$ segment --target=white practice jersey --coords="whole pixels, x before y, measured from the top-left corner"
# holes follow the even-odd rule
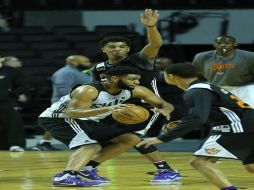
[[[88,85],[95,87],[99,92],[98,96],[97,97],[92,103],[91,108],[98,108],[108,106],[116,105],[124,102],[132,97],[132,92],[129,90],[123,90],[117,94],[111,95],[113,94],[108,93],[100,83],[94,83]],[[56,118],[66,118],[66,108],[71,99],[71,97],[69,93],[68,95],[64,96],[57,102],[53,104],[42,113],[41,113],[39,117]],[[112,114],[111,110],[102,114],[98,115],[95,117],[80,118],[80,119],[89,120],[99,120],[104,118]]]

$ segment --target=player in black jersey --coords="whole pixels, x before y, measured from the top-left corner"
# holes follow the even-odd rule
[[[142,24],[146,26],[147,31],[148,43],[141,51],[130,55],[128,55],[131,47],[131,41],[125,37],[115,36],[111,36],[107,37],[100,41],[100,45],[103,52],[107,55],[108,60],[98,64],[94,67],[92,71],[94,79],[101,81],[105,80],[104,79],[104,72],[110,68],[115,67],[120,65],[124,65],[137,68],[140,70],[141,74],[140,84],[148,88],[153,91],[156,95],[160,95],[159,94],[156,83],[156,77],[159,73],[154,66],[157,55],[160,48],[163,44],[163,41],[159,32],[156,27],[159,15],[157,11],[154,11],[150,9],[146,9],[141,16],[141,20]],[[155,165],[158,170],[158,172],[151,181],[156,182],[171,181],[178,180],[180,177],[179,172],[177,177],[172,169],[157,150],[156,146],[151,146],[148,148],[139,148],[135,147],[139,152],[147,157]],[[161,131],[157,129],[163,127],[158,125],[153,125],[156,120],[163,119],[156,113],[150,113],[151,117],[147,121],[146,125],[142,124],[143,128],[138,133],[141,135],[146,135],[147,132],[157,133]],[[106,160],[108,156],[105,152],[105,155],[102,155],[88,164],[88,165],[93,167],[97,166],[101,163]],[[138,100],[139,101],[132,100],[132,103],[139,104],[144,107],[150,106],[148,104],[142,103]],[[123,150],[115,148],[114,152],[118,151],[121,152]],[[97,173],[92,173],[95,175]]]
[[[215,165],[216,161],[220,158],[229,158],[241,160],[247,171],[254,173],[254,145],[253,141],[254,137],[254,109],[249,105],[228,91],[209,83],[201,81],[197,78],[197,73],[195,67],[189,64],[180,64],[169,65],[164,74],[166,82],[170,84],[176,85],[180,88],[186,91],[183,96],[185,102],[189,109],[189,112],[187,116],[174,123],[169,124],[165,127],[168,133],[160,136],[146,139],[137,145],[140,146],[147,146],[164,142],[180,137],[194,129],[200,127],[208,121],[210,121],[212,125],[210,133],[206,140],[202,143],[200,147],[194,154],[195,157],[191,160],[191,165],[204,175],[209,181],[218,187],[223,190],[236,190],[237,188],[231,184],[223,174]]]
[[[90,182],[79,179],[78,175],[89,178],[81,169],[83,165],[90,161],[95,155],[100,152],[103,145],[109,141],[124,147],[125,151],[137,144],[141,139],[137,135],[129,133],[135,131],[136,127],[131,128],[113,121],[111,116],[112,112],[120,110],[127,105],[122,103],[131,98],[138,98],[146,101],[160,111],[160,113],[168,118],[172,109],[170,104],[154,94],[151,90],[138,85],[140,77],[139,73],[137,69],[123,66],[110,69],[106,73],[107,81],[103,83],[81,85],[73,89],[71,93],[63,97],[57,102],[53,104],[40,115],[38,121],[39,125],[46,131],[50,133],[53,137],[67,145],[72,149],[77,149],[71,154],[66,168],[64,172],[54,176],[52,181],[54,186],[89,186],[98,185],[98,182]],[[113,138],[122,135],[126,141],[120,142]]]

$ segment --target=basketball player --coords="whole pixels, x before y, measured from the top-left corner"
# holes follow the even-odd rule
[[[77,176],[80,175],[86,177],[84,174],[79,172],[84,164],[88,163],[101,149],[101,145],[112,139],[111,142],[117,144],[127,151],[127,149],[134,146],[140,141],[140,137],[136,135],[128,133],[136,130],[136,126],[131,127],[125,126],[114,121],[111,116],[112,112],[120,110],[126,106],[123,102],[131,98],[137,98],[142,99],[149,103],[161,111],[159,112],[168,118],[171,110],[171,105],[166,102],[145,87],[138,86],[140,77],[138,69],[122,66],[124,67],[116,67],[109,70],[105,73],[106,79],[103,83],[93,83],[79,86],[73,89],[71,93],[63,97],[40,115],[38,121],[39,125],[46,131],[50,133],[54,138],[69,146],[69,148],[74,150],[74,151],[69,158],[66,169],[62,173],[54,175],[52,182],[54,186],[88,186],[99,185],[101,182],[89,182],[81,179]],[[126,133],[124,143],[113,139],[113,138]],[[78,119],[82,117],[82,121]]]
[[[236,190],[237,188],[231,184],[227,178],[223,174],[215,165],[216,161],[220,158],[240,159],[248,172],[254,173],[254,145],[253,141],[254,137],[254,130],[253,126],[254,120],[254,109],[246,103],[228,91],[212,84],[198,80],[196,68],[189,64],[181,63],[168,66],[164,74],[165,79],[168,84],[173,84],[186,91],[183,96],[187,106],[189,107],[189,114],[178,121],[175,128],[171,128],[171,123],[166,127],[172,129],[167,134],[156,137],[146,139],[137,145],[140,146],[147,146],[164,142],[180,137],[196,128],[200,127],[209,120],[213,125],[209,135],[206,140],[202,143],[200,147],[194,154],[195,157],[191,160],[191,165],[195,168],[211,182],[222,190]]]
[[[112,67],[120,65],[125,65],[137,68],[140,70],[141,74],[140,84],[154,91],[156,95],[159,95],[156,84],[155,76],[159,74],[154,65],[159,50],[163,43],[161,36],[156,27],[159,15],[158,11],[154,11],[150,9],[146,9],[142,15],[141,13],[141,20],[142,24],[146,27],[147,31],[147,35],[149,43],[139,52],[129,55],[128,54],[130,50],[131,46],[130,40],[124,37],[115,37],[113,36],[104,38],[100,43],[103,52],[104,52],[108,59],[107,61],[100,63],[94,67],[93,71],[93,75],[96,80],[104,81],[104,76],[103,72],[107,70]],[[151,146],[148,148],[136,148],[139,152],[147,157],[155,165],[158,170],[158,172],[151,181],[155,182],[172,181],[177,180],[181,178],[180,174],[172,169],[157,150],[156,146]],[[97,166],[111,157],[110,150],[109,153],[102,154],[88,164],[89,167],[85,167],[82,171],[86,173],[91,179],[96,180],[102,180],[109,181],[111,180],[100,177],[97,172],[96,167]],[[145,135],[146,131],[148,131],[155,121],[155,120],[159,119],[159,114],[155,113],[152,113],[150,118],[145,125],[139,129],[143,129],[137,133],[141,135]],[[119,151],[120,154],[123,150],[115,148],[113,152]],[[149,105],[142,103],[141,106],[145,107]],[[134,103],[141,105],[141,102],[139,101]],[[161,126],[159,126],[153,126],[157,128]],[[159,132],[161,130],[155,129]]]

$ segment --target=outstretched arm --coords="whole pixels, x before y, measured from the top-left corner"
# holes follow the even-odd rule
[[[143,139],[145,140],[138,144],[138,146],[143,146],[147,147],[153,144],[156,144],[165,142],[178,138],[199,127],[206,123],[210,112],[212,99],[216,98],[215,97],[211,92],[207,90],[198,89],[196,90],[192,90],[192,93],[189,94],[188,100],[185,100],[188,106],[188,102],[192,102],[192,107],[189,107],[189,114],[181,119],[173,129],[168,133],[161,135],[157,137]]]
[[[152,110],[159,113],[163,115],[168,119],[170,118],[170,114],[174,109],[173,105],[167,102],[160,97],[154,94],[152,91],[145,87],[141,86],[137,86],[133,91],[133,97],[136,97],[143,100],[156,108]]]
[[[147,33],[148,42],[149,42],[143,49],[142,51],[145,56],[149,59],[152,59],[156,57],[158,53],[160,48],[163,44],[163,41],[161,36],[156,26],[159,16],[159,12],[156,10],[148,9],[144,9],[146,10],[142,13],[141,14],[141,20],[142,24],[146,27]]]

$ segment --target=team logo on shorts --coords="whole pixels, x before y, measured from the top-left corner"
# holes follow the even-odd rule
[[[214,149],[216,148],[212,148],[210,149],[205,149],[206,153],[210,155],[214,155],[220,152],[222,150]]]

